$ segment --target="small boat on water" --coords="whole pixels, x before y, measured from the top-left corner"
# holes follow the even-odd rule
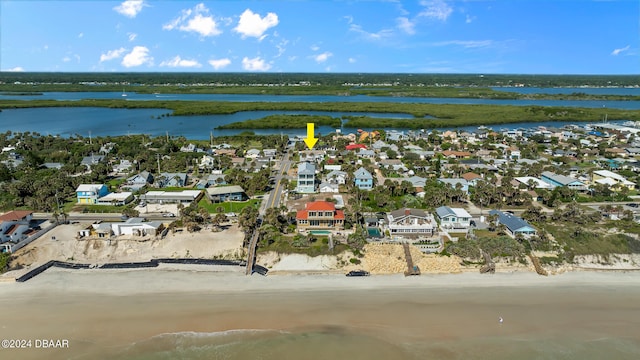
[[[126,95],[124,88],[121,96],[123,97],[127,97],[127,93]]]

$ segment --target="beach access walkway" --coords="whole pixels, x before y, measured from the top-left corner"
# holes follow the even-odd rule
[[[407,264],[407,271],[405,272],[405,276],[416,275],[420,275],[420,271],[418,267],[414,265],[412,257],[410,251],[410,245],[406,242],[405,242],[401,245],[403,245],[404,252]]]

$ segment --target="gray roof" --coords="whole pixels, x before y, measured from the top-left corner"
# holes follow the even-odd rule
[[[414,216],[423,218],[427,217],[427,213],[423,210],[422,209],[408,208],[404,208],[402,209],[396,210],[389,213],[392,217],[394,219],[396,219],[401,218],[405,216]]]
[[[243,193],[245,192],[243,188],[240,186],[234,185],[232,186],[226,186],[209,188],[207,189],[207,193],[211,196],[236,193]]]
[[[438,217],[443,218],[447,216],[453,215],[453,216],[457,215],[455,213],[450,207],[446,206],[442,206],[437,208],[436,207],[436,212],[438,216]]]
[[[311,163],[307,162],[303,162],[298,165],[298,175],[314,175],[315,173],[315,165]]]
[[[518,230],[524,227],[534,228],[524,220],[512,214],[496,210],[492,210],[488,212],[491,215],[498,215],[498,220],[500,224],[504,224],[513,234]]]
[[[365,169],[366,168],[361,167],[354,172],[354,178],[359,179],[373,179],[373,177],[370,172]]]
[[[557,174],[547,171],[541,173],[541,176],[544,177],[548,178],[564,186],[566,186],[572,183],[583,183],[577,179],[562,175]]]

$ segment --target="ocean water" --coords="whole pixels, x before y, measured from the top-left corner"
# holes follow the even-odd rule
[[[354,280],[343,276],[273,276],[262,278],[220,274],[151,271],[91,273],[51,271],[22,284],[0,289],[0,306],[6,310],[0,320],[0,333],[3,338],[31,338],[68,339],[70,346],[64,349],[0,349],[0,359],[106,359],[129,360],[190,359],[259,359],[266,360],[299,359],[391,360],[434,359],[576,359],[640,359],[640,283],[635,276],[633,281],[589,282],[536,277],[534,285],[517,285],[518,277],[500,276],[476,277],[457,286],[460,278],[445,275],[433,280],[428,276],[414,278],[374,276]],[[532,279],[522,276],[525,284]],[[484,278],[491,283],[483,285]]]
[[[428,339],[418,342],[393,343],[377,337],[359,334],[351,329],[336,327],[326,327],[321,329],[298,332],[286,332],[274,330],[241,330],[217,333],[180,333],[164,334],[133,344],[113,355],[115,359],[132,360],[215,359],[256,359],[271,360],[294,359],[404,360],[421,359],[579,359],[637,359],[640,354],[637,339],[627,338],[572,339],[560,337],[540,337],[506,336],[471,339]]]

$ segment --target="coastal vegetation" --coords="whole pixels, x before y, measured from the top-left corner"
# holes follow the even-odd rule
[[[90,99],[74,101],[39,100],[26,101],[18,100],[0,100],[0,109],[47,107],[95,107],[135,109],[142,108],[159,108],[171,110],[173,116],[229,114],[245,111],[310,111],[343,112],[396,113],[412,114],[414,119],[396,119],[365,117],[347,117],[344,127],[352,128],[403,128],[412,129],[492,125],[526,122],[575,121],[576,122],[596,122],[606,118],[610,120],[640,120],[640,111],[634,110],[595,108],[532,106],[486,105],[430,104],[419,103],[347,102],[318,103],[314,102],[220,102],[174,101],[131,101],[119,100]],[[252,121],[247,126],[240,123],[230,124],[231,128],[304,128],[308,119],[294,115],[278,115]],[[317,117],[316,120],[323,124],[338,124],[339,119],[328,117]]]
[[[121,92],[124,86],[130,91],[142,93],[215,93],[238,94],[305,95],[312,94],[441,97],[517,99],[534,97],[548,99],[603,99],[613,100],[634,98],[608,95],[590,95],[582,93],[567,95],[552,94],[532,95],[495,91],[489,87],[610,87],[638,86],[638,77],[631,75],[529,75],[507,74],[464,74],[346,73],[338,74],[316,73],[128,73],[35,73],[3,72],[0,91],[40,92],[63,91],[108,91]]]

